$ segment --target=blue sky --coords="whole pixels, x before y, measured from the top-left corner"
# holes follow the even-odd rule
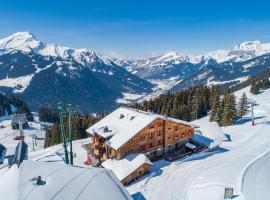
[[[160,54],[169,51],[177,51],[181,53],[204,53],[214,49],[230,48],[240,42],[248,40],[255,40],[270,41],[270,2],[259,0],[254,1],[232,0],[220,1],[222,0],[197,0],[175,1],[169,0],[165,1],[151,0],[127,0],[123,1],[111,0],[87,0],[0,0],[0,37],[4,37],[15,32],[22,31],[30,31],[40,40],[50,43],[54,43],[77,48],[89,48],[99,52],[110,54],[116,52],[120,55],[128,57],[142,57]]]

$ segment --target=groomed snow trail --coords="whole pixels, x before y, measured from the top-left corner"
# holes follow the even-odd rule
[[[244,194],[246,200],[269,200],[270,192],[269,188],[270,170],[270,152],[267,153],[267,154],[260,159],[253,163],[247,170],[246,175],[243,181],[243,196]]]
[[[249,98],[254,99],[260,105],[255,108],[256,126],[252,127],[250,121],[245,123],[223,128],[223,130],[231,139],[231,141],[225,142],[221,145],[223,151],[218,152],[211,154],[206,154],[201,157],[192,159],[183,163],[177,161],[172,163],[164,162],[157,162],[162,163],[161,167],[155,166],[154,171],[157,175],[146,178],[128,187],[129,193],[141,192],[147,200],[162,200],[166,199],[175,200],[224,200],[224,187],[233,187],[236,195],[241,195],[237,199],[245,199],[241,192],[243,175],[247,167],[267,153],[270,149],[270,107],[269,103],[270,97],[270,89],[256,96],[249,94],[249,88],[246,88],[236,93],[238,97],[244,92],[248,93]],[[253,179],[251,175],[247,175],[245,183],[251,187],[264,181],[266,187],[270,185],[270,179],[266,180],[262,178],[266,172],[262,169],[260,177],[253,183],[249,183]],[[265,171],[269,165],[262,161],[258,164],[258,168],[265,164]],[[246,197],[246,200],[249,200],[253,198]],[[246,118],[250,117],[247,114]]]

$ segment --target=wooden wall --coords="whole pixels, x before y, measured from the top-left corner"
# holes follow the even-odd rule
[[[151,165],[144,163],[146,164],[144,164],[128,176],[124,179],[120,181],[125,185],[127,185],[136,179],[142,176],[150,171]]]
[[[164,149],[162,148],[174,145],[174,146],[188,141],[194,134],[194,130],[193,128],[183,124],[176,123],[172,121],[162,119],[158,119],[154,121],[120,148],[120,149],[116,151],[109,147],[107,148],[102,137],[96,135],[93,140],[94,144],[94,154],[100,156],[101,160],[105,160],[109,158],[116,158],[121,159],[127,155],[131,153],[145,153],[152,161],[161,155],[159,154],[163,154]],[[164,152],[167,153],[167,147]],[[171,149],[174,150],[174,148]]]
[[[127,154],[132,153],[141,153],[149,151],[154,150],[164,145],[164,127],[165,121],[160,119],[155,120],[155,121],[145,128],[127,143],[121,147],[118,151],[118,158],[120,159],[126,156]]]

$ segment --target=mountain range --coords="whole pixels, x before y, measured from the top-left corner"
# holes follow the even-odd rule
[[[203,55],[187,55],[174,52],[170,52],[163,55],[144,59],[136,59],[130,60],[119,58],[108,58],[88,49],[77,49],[65,47],[54,44],[47,44],[38,40],[34,35],[28,32],[19,32],[0,40],[0,91],[5,94],[10,94],[14,93],[22,98],[28,103],[32,110],[36,110],[41,106],[50,106],[56,104],[61,101],[73,103],[80,112],[105,112],[113,109],[122,103],[126,103],[151,97],[169,91],[178,91],[193,86],[207,84],[220,84],[233,85],[239,83],[268,69],[270,65],[270,43],[263,43],[259,41],[247,42],[242,43],[229,50],[221,50],[213,51]]]
[[[82,112],[102,112],[111,110],[117,106],[117,101],[123,97],[123,94],[147,94],[152,92],[153,84],[134,75],[127,71],[110,60],[88,49],[74,49],[52,44],[46,44],[36,39],[34,35],[28,32],[19,32],[0,40],[0,90],[4,93],[15,93],[23,98],[30,106],[33,110],[37,110],[41,106],[50,106],[60,101],[70,102],[76,105],[78,110]]]

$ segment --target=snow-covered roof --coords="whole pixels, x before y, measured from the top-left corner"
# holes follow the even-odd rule
[[[70,166],[65,164],[60,164],[27,160],[23,162],[19,169],[15,164],[3,174],[1,175],[0,182],[0,189],[1,199],[10,200],[27,199],[25,200],[37,199],[41,200],[54,199],[79,199],[83,200],[90,199],[106,200],[111,199],[123,200],[132,199],[125,188],[110,170],[99,168],[92,168],[88,169],[84,168]],[[36,179],[40,175],[42,179],[46,181],[46,185],[36,185]]]
[[[193,139],[194,141],[205,145],[209,147],[207,148],[211,148],[210,149],[218,145],[219,145],[219,143],[215,143],[215,141],[199,133],[195,133],[193,137]]]
[[[213,145],[218,145],[222,142],[227,140],[227,139],[224,133],[220,127],[216,122],[209,122],[208,118],[203,118],[201,119],[193,121],[201,127],[199,128],[198,129],[198,134],[204,135],[203,136],[208,138],[213,141],[212,144]]]
[[[86,130],[88,133],[92,134],[96,133],[103,137],[108,139],[108,143],[113,149],[117,150],[152,122],[157,119],[164,119],[183,124],[193,127],[198,127],[198,126],[188,122],[155,114],[151,112],[146,112],[134,109],[124,107],[120,107],[110,114]]]
[[[122,181],[124,179],[133,172],[144,164],[147,164],[152,165],[151,161],[143,154],[129,154],[124,158],[119,160],[115,159],[109,159],[103,162],[102,165],[104,168],[112,170],[114,172],[118,179]]]

